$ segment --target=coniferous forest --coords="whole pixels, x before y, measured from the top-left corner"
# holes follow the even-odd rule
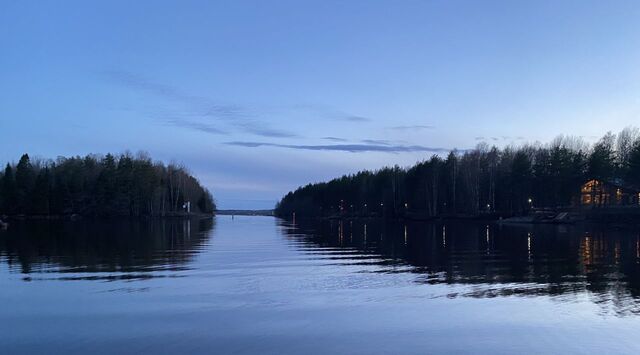
[[[287,194],[276,206],[276,215],[289,218],[295,212],[297,216],[376,215],[390,218],[411,215],[431,217],[446,215],[476,215],[485,214],[520,215],[539,207],[567,207],[575,205],[582,185],[590,179],[605,181],[623,181],[628,186],[640,187],[640,133],[637,128],[627,127],[618,134],[608,133],[593,144],[588,144],[581,138],[560,136],[547,144],[525,144],[518,146],[508,146],[502,149],[482,143],[474,149],[462,151],[452,151],[445,157],[435,155],[408,168],[388,167],[375,171],[362,171],[352,175],[346,175],[328,182],[309,184]]]
[[[209,191],[183,167],[172,164],[166,165],[160,162],[154,162],[145,154],[141,153],[134,157],[129,154],[123,154],[119,156],[108,154],[104,156],[91,155],[66,158],[60,157],[55,160],[33,160],[25,153],[16,165],[8,163],[0,175],[0,215],[34,215],[43,216],[75,214],[85,216],[163,216],[179,214],[185,211],[183,204],[190,201],[192,213],[212,213],[215,209],[214,201]]]

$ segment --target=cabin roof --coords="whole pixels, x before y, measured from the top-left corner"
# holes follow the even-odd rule
[[[584,185],[592,181],[601,181],[606,185],[612,186],[618,188],[624,189],[624,190],[636,192],[640,192],[640,187],[636,186],[635,185],[626,183],[623,179],[619,178],[615,178],[611,179],[602,180],[596,179],[590,179],[584,182],[583,185]]]

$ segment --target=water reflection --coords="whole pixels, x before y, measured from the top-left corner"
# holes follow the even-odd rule
[[[640,235],[637,228],[617,228],[602,225],[564,226],[542,225],[531,226],[519,225],[493,225],[466,223],[432,224],[428,223],[383,223],[375,221],[339,221],[313,222],[298,220],[295,228],[284,229],[288,236],[309,253],[338,260],[345,265],[376,265],[370,272],[385,273],[409,272],[416,274],[416,282],[422,284],[462,285],[467,286],[446,296],[485,298],[503,296],[534,296],[547,295],[557,299],[586,296],[594,302],[619,314],[640,313]],[[346,233],[350,236],[348,240],[343,239]]]
[[[142,279],[160,277],[177,277],[168,271],[185,270],[189,261],[203,248],[214,226],[214,219],[196,220],[134,220],[100,221],[85,220],[81,221],[34,221],[14,222],[9,229],[0,234],[0,260],[8,264],[10,271],[23,274],[26,281],[51,278],[46,275],[55,275],[55,279],[64,280],[119,280]]]

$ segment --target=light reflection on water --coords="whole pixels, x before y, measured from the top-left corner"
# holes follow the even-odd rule
[[[612,312],[619,316],[640,313],[640,235],[636,227],[615,227],[599,225],[490,225],[475,223],[383,223],[373,220],[344,223],[340,221],[298,223],[297,228],[283,228],[290,238],[299,241],[298,245],[310,255],[329,260],[340,260],[341,265],[376,265],[375,269],[361,271],[376,273],[416,273],[415,283],[468,286],[468,290],[447,294],[451,297],[550,296],[562,301],[574,296],[586,295],[605,312]],[[344,232],[352,236],[347,242],[343,237]]]
[[[0,304],[12,306],[0,308],[0,353],[98,353],[335,353],[439,353],[462,352],[484,353],[609,351],[619,353],[638,353],[640,346],[634,331],[640,326],[640,236],[638,229],[600,226],[515,226],[473,223],[382,223],[378,221],[296,221],[296,225],[269,217],[218,217],[214,219],[149,221],[16,222],[0,234]]]

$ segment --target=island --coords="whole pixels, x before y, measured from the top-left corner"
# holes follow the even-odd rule
[[[117,156],[111,154],[68,157],[59,157],[55,160],[33,159],[27,154],[22,155],[17,164],[8,163],[0,175],[0,215],[5,222],[9,218],[17,217],[28,218],[46,218],[92,216],[96,217],[121,216],[139,216],[162,217],[188,216],[214,213],[216,206],[211,194],[184,166],[153,161],[146,153],[140,153],[135,156],[125,153]]]

